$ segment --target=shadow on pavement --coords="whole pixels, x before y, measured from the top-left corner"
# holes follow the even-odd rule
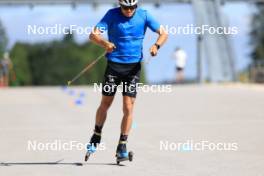
[[[126,166],[122,164],[117,165],[116,163],[89,163],[73,162],[2,162],[1,161],[0,166],[6,166],[23,165],[32,165],[30,166],[37,165],[57,165],[61,166],[63,165],[78,166],[95,165],[101,165],[118,166]]]

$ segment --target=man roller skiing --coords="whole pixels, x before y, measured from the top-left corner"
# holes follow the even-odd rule
[[[158,34],[158,39],[152,46],[150,49],[150,53],[152,56],[156,56],[160,47],[164,44],[168,36],[164,29],[160,25],[147,11],[137,7],[138,0],[119,0],[120,7],[110,9],[95,27],[93,33],[89,36],[90,40],[97,44],[105,49],[107,53],[106,56],[108,60],[104,78],[101,102],[96,114],[96,120],[94,132],[87,147],[88,158],[91,153],[95,152],[96,148],[101,140],[102,129],[107,116],[107,112],[113,101],[116,90],[116,86],[122,83],[123,87],[122,96],[123,94],[123,118],[121,124],[121,132],[119,142],[117,146],[116,153],[118,163],[121,161],[128,160],[128,154],[126,145],[132,122],[133,110],[135,100],[137,92],[136,91],[136,84],[139,82],[141,66],[141,61],[143,57],[142,50],[143,41],[147,27]],[[103,39],[101,34],[107,30],[108,40]],[[111,92],[105,88],[110,86],[112,87]]]

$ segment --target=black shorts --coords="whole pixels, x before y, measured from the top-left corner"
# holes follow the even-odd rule
[[[118,87],[121,83],[122,90],[122,94],[123,96],[136,97],[137,92],[136,88],[138,82],[139,84],[141,68],[141,64],[140,62],[136,63],[128,64],[117,63],[109,61],[108,61],[105,73],[104,78],[102,89],[102,94],[106,96],[114,96],[117,90],[117,85]]]
[[[176,67],[176,70],[179,71],[183,71],[185,69],[182,67]]]

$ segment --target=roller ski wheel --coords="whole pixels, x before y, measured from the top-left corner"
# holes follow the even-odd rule
[[[88,144],[87,147],[87,151],[85,157],[85,162],[87,162],[91,154],[95,153],[96,149],[96,147],[92,145]]]
[[[116,162],[118,165],[122,162],[124,161],[128,161],[132,162],[133,161],[133,157],[134,155],[132,151],[129,152],[127,153],[128,152],[124,153],[117,153],[116,156]]]
[[[87,152],[85,156],[85,162],[87,162],[91,154],[92,153]]]

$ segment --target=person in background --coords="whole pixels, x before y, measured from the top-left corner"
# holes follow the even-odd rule
[[[8,52],[5,52],[3,56],[3,59],[1,59],[0,64],[0,85],[4,87],[8,87],[9,85],[9,71],[12,69],[13,65]]]
[[[186,52],[182,49],[178,47],[177,47],[174,52],[173,57],[175,59],[176,63],[176,83],[182,83],[184,79],[184,71],[186,64],[187,56]]]

